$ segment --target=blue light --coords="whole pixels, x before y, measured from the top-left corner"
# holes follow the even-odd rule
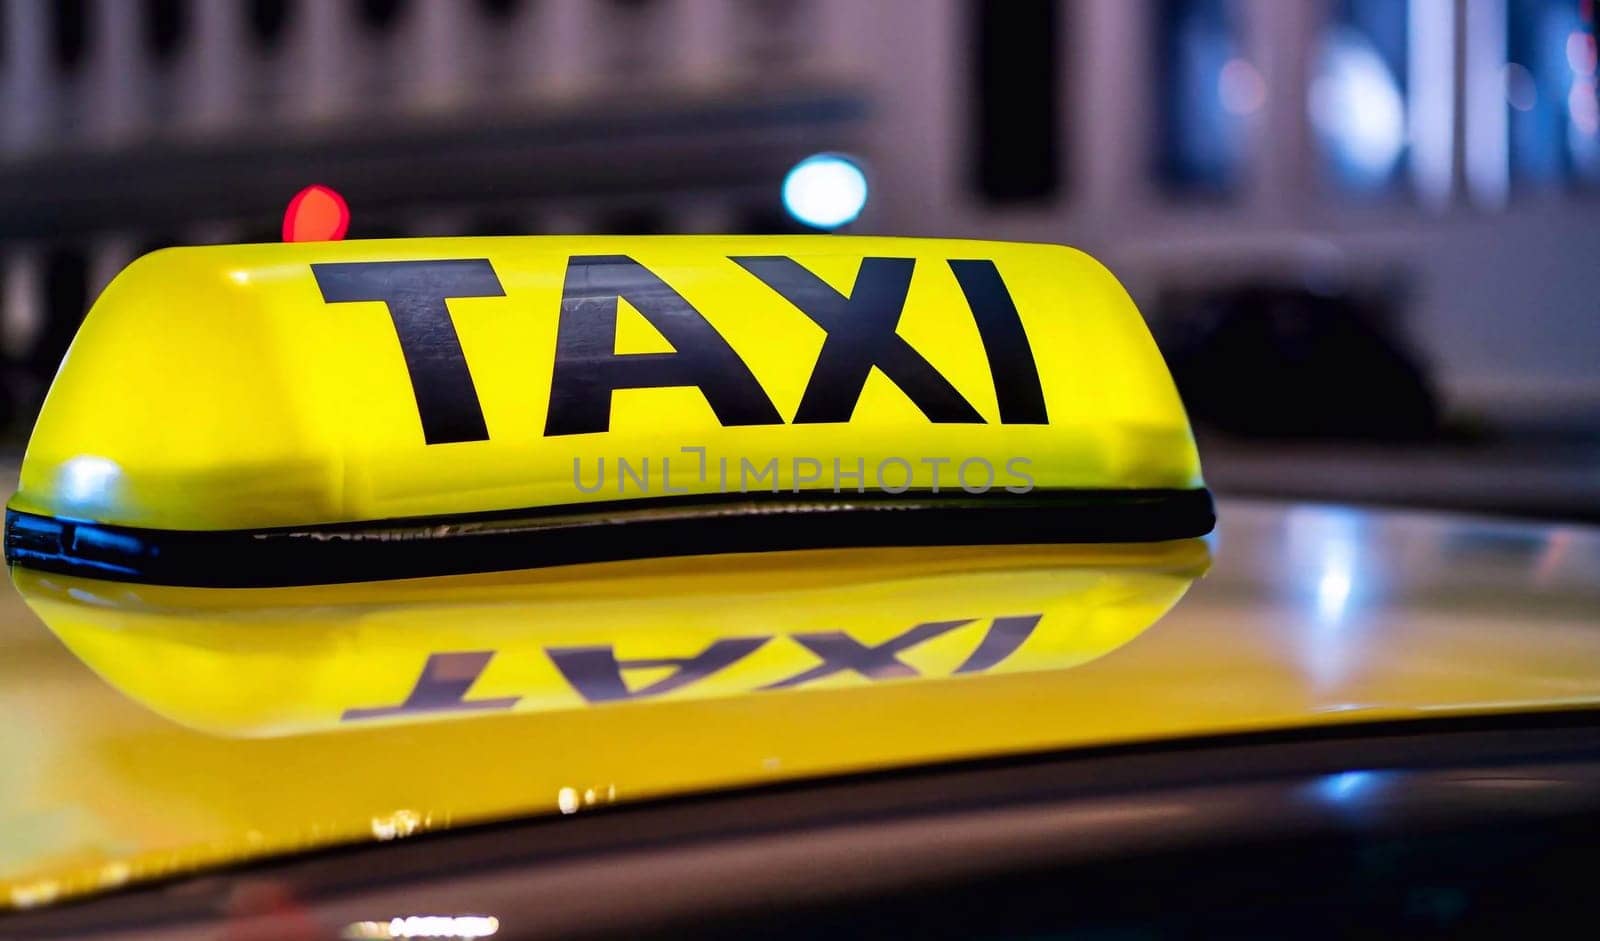
[[[815,154],[797,163],[787,174],[782,185],[782,201],[788,213],[799,222],[818,229],[832,230],[848,224],[860,215],[867,201],[868,183],[862,168],[850,158],[836,154]]]
[[[1326,624],[1337,624],[1343,621],[1352,588],[1351,553],[1330,551],[1317,585],[1317,609],[1319,621]]]
[[[1379,781],[1378,773],[1369,771],[1348,771],[1324,776],[1317,781],[1316,790],[1323,799],[1331,803],[1344,804],[1361,800]]]
[[[1353,602],[1359,602],[1366,578],[1359,565],[1363,542],[1363,520],[1359,513],[1336,507],[1296,508],[1287,518],[1293,562],[1314,603],[1315,622],[1326,627],[1339,627],[1345,624]]]
[[[1361,189],[1374,189],[1384,184],[1406,145],[1405,102],[1393,72],[1369,39],[1357,30],[1342,27],[1333,29],[1322,47],[1317,77],[1312,82],[1309,101],[1312,121],[1331,151],[1337,169],[1349,184]]]

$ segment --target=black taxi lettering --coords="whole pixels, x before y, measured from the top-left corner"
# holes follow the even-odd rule
[[[753,635],[717,639],[696,654],[681,657],[619,658],[612,644],[544,648],[544,652],[573,691],[589,704],[652,698],[699,683],[739,663],[776,638],[771,636]],[[790,677],[755,688],[748,692],[793,688],[847,671],[872,681],[921,676],[900,654],[975,621],[969,618],[920,623],[881,643],[870,646],[841,631],[796,633],[787,637],[817,658],[818,663]],[[495,655],[493,651],[431,653],[407,699],[396,705],[347,709],[342,715],[343,722],[428,713],[506,710],[521,697],[468,698],[472,687]],[[971,654],[951,672],[955,675],[977,674],[994,668],[1015,653],[1036,630],[1041,614],[994,617]],[[671,668],[671,674],[632,689],[626,678],[627,671]]]
[[[510,709],[521,697],[486,698],[470,700],[465,697],[495,655],[494,651],[431,653],[423,667],[421,675],[404,701],[392,706],[351,708],[342,713],[342,721],[352,721],[440,712],[491,711]]]
[[[981,673],[1001,663],[1015,652],[1032,634],[1042,616],[1038,614],[1020,616],[997,617],[973,654],[954,670],[955,674]]]
[[[608,431],[614,392],[621,389],[697,387],[723,426],[771,425],[785,422],[750,368],[704,316],[660,277],[627,255],[571,256],[564,279],[544,436],[558,436]],[[738,256],[730,259],[823,329],[825,339],[792,421],[797,424],[849,422],[872,370],[888,378],[933,423],[981,423],[985,419],[937,368],[897,333],[917,260],[909,258],[864,257],[849,295],[842,294],[789,256]],[[505,296],[488,259],[315,263],[311,267],[326,303],[383,302],[388,309],[409,374],[425,441],[429,445],[488,440],[489,434],[468,365],[446,303],[449,298]],[[1046,424],[1048,418],[1035,358],[1011,296],[993,261],[952,259],[947,262],[972,312],[987,359],[1002,424]],[[615,350],[619,301],[626,300],[670,342],[674,352],[618,354]]]
[[[608,431],[613,392],[621,388],[698,387],[723,426],[782,424],[782,418],[751,371],[709,322],[671,287],[639,263],[626,256],[575,256],[569,260],[563,291],[545,436],[554,436]],[[670,342],[676,353],[615,353],[619,299],[625,299]]]
[[[919,676],[915,669],[898,658],[898,654],[971,622],[967,619],[918,624],[899,635],[874,646],[867,646],[841,631],[794,634],[792,638],[822,660],[818,665],[800,673],[767,685],[763,689],[785,689],[822,679],[846,670],[870,679],[907,678]]]
[[[974,316],[986,354],[997,398],[1002,424],[1048,424],[1048,418],[1036,362],[1013,300],[992,260],[948,260]]]
[[[588,702],[619,701],[660,695],[701,680],[741,660],[765,644],[770,638],[761,636],[718,639],[699,654],[685,658],[659,658],[619,660],[612,645],[545,649],[546,653],[571,686]],[[630,690],[623,677],[623,670],[673,667],[673,672],[660,680],[636,690]]]
[[[489,436],[474,384],[446,303],[447,298],[505,296],[501,285],[488,259],[313,264],[311,268],[326,303],[382,301],[388,308],[410,377],[425,441],[428,445],[484,440]]]
[[[864,258],[851,295],[843,295],[793,259],[782,255],[732,259],[826,331],[824,343],[794,418],[794,424],[849,422],[872,368],[876,367],[903,391],[932,423],[984,423],[980,414],[938,370],[896,333],[911,281],[915,260],[908,258]]]

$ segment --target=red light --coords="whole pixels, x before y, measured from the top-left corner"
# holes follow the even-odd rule
[[[285,242],[334,241],[343,239],[349,227],[350,212],[344,199],[338,192],[326,186],[315,184],[302,189],[290,201],[283,216],[282,237]]]

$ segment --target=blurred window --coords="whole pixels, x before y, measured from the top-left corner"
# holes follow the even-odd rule
[[[261,49],[274,49],[281,41],[285,33],[292,11],[290,0],[249,0],[247,19],[251,35]]]
[[[89,40],[86,0],[55,0],[49,6],[51,14],[52,51],[55,64],[60,72],[69,73],[77,69],[85,57]]]
[[[1042,203],[1054,199],[1060,187],[1060,7],[1054,0],[1008,0],[1002,3],[974,0],[969,4],[976,44],[972,59],[971,90],[973,134],[972,170],[975,189],[990,204]]]
[[[1407,141],[1406,87],[1408,42],[1407,19],[1409,4],[1395,0],[1338,0],[1317,44],[1308,96],[1309,115],[1319,146],[1323,171],[1336,188],[1346,193],[1380,195],[1394,192],[1404,184]]]
[[[186,0],[143,0],[143,37],[148,54],[158,65],[167,65],[175,59],[182,45],[188,25],[188,10]]]
[[[32,355],[35,366],[44,373],[54,370],[64,355],[86,311],[88,303],[88,264],[86,252],[80,246],[55,246],[47,252],[44,259],[44,301],[43,320]]]
[[[1506,104],[1509,109],[1509,154],[1513,181],[1521,186],[1541,187],[1600,182],[1600,119],[1596,98],[1596,52],[1594,24],[1583,17],[1586,10],[1593,16],[1593,6],[1577,0],[1507,0],[1507,61],[1504,72]]]
[[[746,60],[764,68],[790,64],[804,53],[804,40],[815,31],[811,29],[814,10],[808,0],[745,0],[732,6],[741,53]]]
[[[1155,9],[1154,30],[1157,76],[1155,87],[1157,120],[1156,177],[1167,192],[1188,195],[1224,195],[1236,189],[1243,171],[1246,119],[1264,104],[1265,89],[1257,69],[1241,56],[1233,5],[1226,0],[1162,0]]]
[[[608,48],[605,58],[609,69],[624,76],[641,76],[658,71],[667,64],[668,46],[662,40],[672,26],[667,18],[674,12],[660,0],[606,0],[599,4],[604,19],[599,32]]]
[[[478,4],[481,10],[492,19],[505,20],[511,18],[517,11],[520,4],[519,0],[478,0]]]
[[[405,6],[404,0],[358,0],[357,7],[360,23],[371,32],[379,33],[386,32],[396,25]]]

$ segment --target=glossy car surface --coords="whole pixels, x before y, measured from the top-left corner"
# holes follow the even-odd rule
[[[1213,542],[1094,554],[1034,547],[712,556],[469,578],[188,598],[119,595],[127,586],[21,584],[38,615],[10,592],[3,617],[4,776],[0,780],[7,839],[0,862],[9,903],[22,908],[314,847],[400,839],[450,828],[851,773],[1119,745],[1447,717],[1579,713],[1600,703],[1600,536],[1594,530],[1323,507],[1225,503]],[[549,641],[566,650],[611,646],[619,661],[690,657],[721,639],[766,637],[758,654],[639,702],[598,702],[552,665]],[[1000,659],[979,654],[1000,620],[1041,614],[1026,639]],[[418,693],[430,656],[489,651],[494,658],[443,663],[463,673]],[[637,693],[671,673],[675,663],[628,663],[628,690]],[[286,611],[310,619],[309,633],[292,634]],[[1211,569],[1165,614],[1207,559]],[[957,625],[908,636],[918,625]],[[593,615],[572,623],[571,606]]]

